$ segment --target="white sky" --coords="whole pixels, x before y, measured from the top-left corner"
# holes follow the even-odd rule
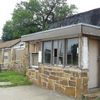
[[[4,25],[7,20],[11,19],[11,15],[16,4],[17,3],[21,1],[28,1],[26,0],[2,0],[0,3],[0,38],[2,34],[2,29]],[[99,8],[100,6],[100,0],[68,0],[68,3],[71,4],[75,4],[78,8],[78,12],[82,12],[90,10],[95,8]]]

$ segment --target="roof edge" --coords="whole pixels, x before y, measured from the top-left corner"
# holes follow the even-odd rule
[[[82,23],[77,23],[79,24],[75,24],[61,27],[47,30],[34,33],[33,33],[26,35],[21,36],[21,41],[29,41],[27,39],[27,37],[32,37],[34,34],[34,36],[42,34],[44,34],[48,33],[49,35],[50,32],[57,31],[61,30],[66,29],[74,28],[75,26],[75,28],[80,27],[79,31],[80,29],[83,34],[83,30],[81,30],[84,26],[88,28],[92,28],[95,29],[100,30],[100,27],[98,26],[88,24]],[[26,37],[26,40],[25,39]]]

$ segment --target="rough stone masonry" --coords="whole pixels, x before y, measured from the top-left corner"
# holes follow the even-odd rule
[[[88,79],[87,70],[81,70],[77,68],[67,68],[67,69],[56,67],[48,67],[44,65],[41,65],[38,70],[34,69],[30,69],[27,71],[27,75],[30,80],[36,85],[41,86],[39,87],[44,87],[48,89],[58,91],[56,92],[62,93],[68,96],[74,97],[76,97],[74,98],[79,97],[84,94],[87,93],[88,89],[87,86],[88,88]]]

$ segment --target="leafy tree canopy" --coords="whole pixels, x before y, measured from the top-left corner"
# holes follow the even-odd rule
[[[43,30],[48,29],[48,24],[53,23],[53,22],[61,20],[69,16],[73,15],[76,11],[77,9],[75,5],[69,5],[67,4],[67,0],[30,0],[26,2],[22,2],[18,4],[17,5],[15,8],[13,12],[11,21],[7,21],[4,26],[3,29],[3,34],[2,39],[5,41],[14,39],[19,38],[20,38],[22,34],[23,35],[36,32]]]

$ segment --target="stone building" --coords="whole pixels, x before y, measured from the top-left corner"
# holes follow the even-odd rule
[[[76,24],[53,29],[39,32],[33,34],[25,35],[21,37],[21,41],[26,42],[27,60],[28,61],[27,66],[29,66],[29,68],[27,72],[27,75],[29,78],[33,83],[42,87],[60,92],[68,96],[77,97],[78,97],[86,93],[92,88],[99,87],[100,85],[100,77],[99,79],[100,71],[99,67],[100,65],[100,49],[100,27],[88,24],[80,23]]]
[[[23,41],[22,43],[20,39],[15,39],[17,40],[13,40],[5,42],[1,41],[0,44],[0,61],[1,69],[4,70],[8,69],[12,70],[16,70],[20,71],[23,70],[24,65],[25,66],[24,64],[25,60],[24,62],[25,58],[25,44]]]

